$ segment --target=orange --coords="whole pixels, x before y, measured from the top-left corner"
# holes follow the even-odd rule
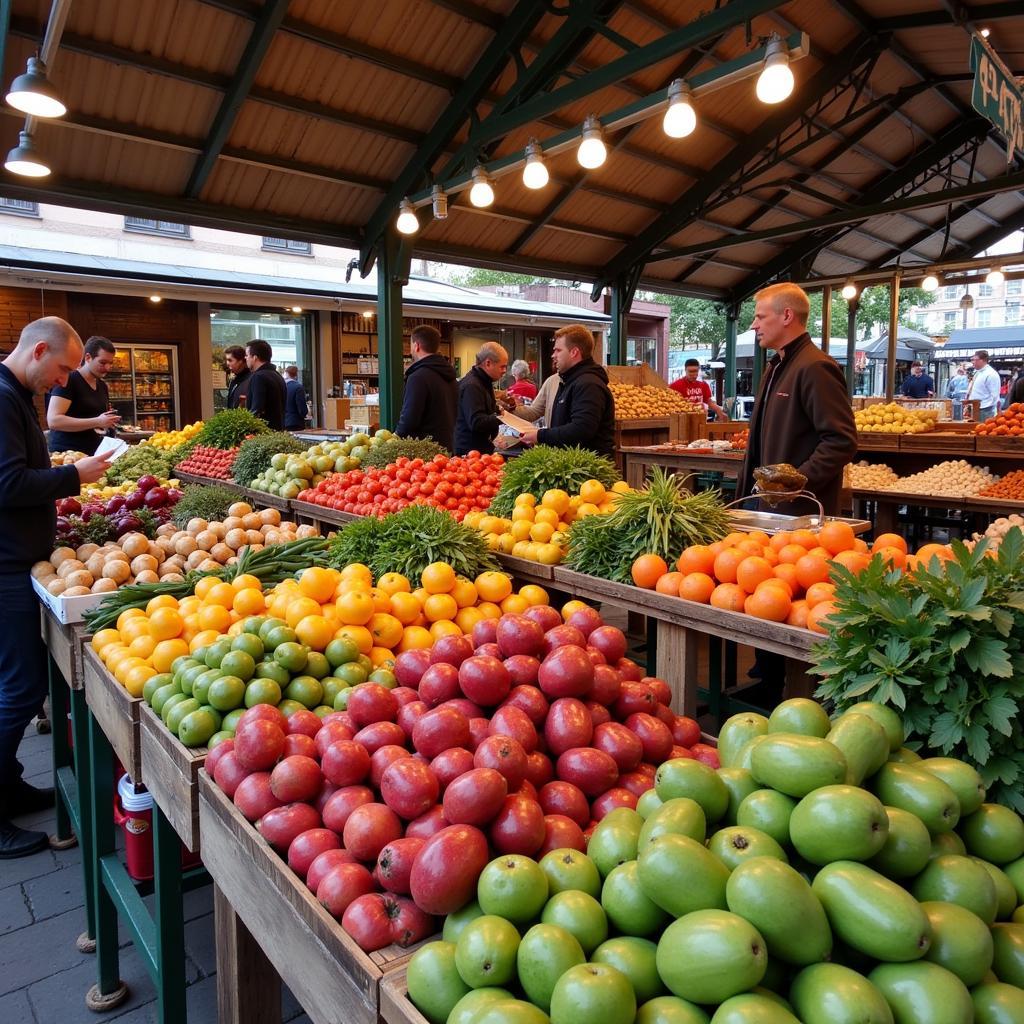
[[[360,581],[372,586],[372,573],[368,566],[363,563],[351,563],[341,570],[341,579],[348,581]]]
[[[157,609],[150,615],[150,631],[153,638],[158,641],[170,639],[179,636],[184,625],[184,621],[177,609],[165,606]]]
[[[560,610],[564,622],[566,622],[575,612],[588,607],[586,603],[578,599],[574,599],[565,603]]]
[[[231,582],[231,585],[236,591],[245,589],[254,588],[262,591],[262,583],[259,578],[251,574],[243,573],[234,578]]]
[[[808,529],[800,529],[792,532],[791,543],[797,544],[809,550],[819,545],[819,538],[817,533]]]
[[[836,588],[833,584],[825,582],[819,582],[813,584],[808,588],[805,596],[808,606],[812,608],[824,601],[829,601],[833,600]]]
[[[194,588],[195,594],[200,600],[204,600],[211,589],[221,581],[217,577],[207,576],[198,580]]]
[[[484,616],[476,607],[461,609],[457,615],[455,621],[460,630],[465,634],[471,633],[473,628],[478,621],[482,620]]]
[[[418,626],[408,626],[404,629],[402,639],[397,649],[399,653],[414,649],[428,649],[433,646],[435,639],[428,629]]]
[[[134,666],[128,671],[122,681],[129,694],[133,697],[141,697],[145,683],[148,679],[157,674],[157,669],[150,665],[143,664]]]
[[[371,587],[369,593],[373,601],[376,612],[388,613],[391,609],[391,602],[390,595],[378,587]]]
[[[393,651],[387,648],[373,647],[368,656],[374,668],[388,667],[389,668],[394,665],[395,655]]]
[[[422,607],[418,599],[412,593],[396,592],[392,595],[392,609],[391,613],[402,625],[408,625],[415,621],[422,611]]]
[[[819,532],[819,540],[822,546],[826,548],[830,554],[835,555],[842,551],[848,551],[852,549],[856,539],[854,532],[848,523],[836,520],[825,522]]]
[[[777,553],[780,564],[794,564],[807,553],[807,549],[792,542],[781,547]]]
[[[202,604],[201,600],[193,594],[182,599],[177,606],[179,612],[184,617],[197,613]]]
[[[763,581],[755,588],[755,592],[765,587],[774,586],[780,588],[792,599],[800,585],[795,586],[785,580],[774,576]]]
[[[480,599],[487,602],[498,603],[502,601],[513,592],[512,579],[505,573],[494,571],[487,571],[479,575],[474,582]]]
[[[855,541],[854,546],[854,551],[861,553],[867,553],[869,549],[868,544],[862,539],[858,537]]]
[[[352,591],[337,598],[336,605],[339,619],[343,624],[361,626],[366,624],[377,611],[371,594],[360,591]],[[291,609],[290,605],[288,617],[291,626]],[[318,606],[317,612],[321,611]]]
[[[547,524],[556,527],[559,521],[559,513],[552,508],[544,507],[540,507],[534,514],[533,519],[536,524]]]
[[[906,557],[905,553],[901,548],[893,547],[883,547],[874,551],[873,554],[880,556],[885,564],[890,568],[901,569],[905,567]]]
[[[213,630],[219,633],[225,632],[231,624],[231,616],[227,608],[219,604],[209,604],[201,608],[198,614],[198,624],[201,630]]]
[[[422,611],[422,608],[425,602],[431,593],[424,588],[420,587],[415,589],[412,593],[419,603]]]
[[[872,551],[876,551],[883,547],[894,547],[899,548],[906,554],[908,550],[908,546],[906,540],[900,535],[893,533],[884,533],[876,537],[872,545]]]
[[[212,586],[203,598],[204,604],[214,604],[223,606],[225,608],[230,608],[234,599],[235,592],[230,583],[223,582],[219,582]]]
[[[123,641],[129,644],[139,636],[151,636],[151,628],[149,620],[143,616],[138,618],[128,620],[119,629],[120,634]]]
[[[806,628],[810,609],[805,601],[801,599],[792,602],[790,612],[786,619],[786,624],[800,628]]]
[[[189,645],[183,638],[164,639],[156,644],[150,658],[151,663],[158,673],[165,673],[169,672],[172,664],[177,658],[189,654]]]
[[[685,578],[683,572],[673,571],[665,574],[658,579],[654,589],[659,593],[668,595],[679,596],[679,590],[681,581]]]
[[[722,541],[718,541],[706,546],[715,558],[716,556],[726,549],[727,545]]]
[[[220,635],[219,630],[206,629],[202,629],[195,634],[189,642],[190,653],[193,653],[200,648],[208,646],[216,641]]]
[[[157,645],[157,639],[150,635],[140,635],[129,644],[129,651],[132,656],[138,657],[144,659],[148,659]]]
[[[828,627],[822,622],[838,610],[838,606],[834,602],[828,601],[824,601],[813,608],[809,611],[807,619],[807,628],[814,632],[823,633],[828,633]]]
[[[455,585],[450,595],[455,601],[459,609],[474,606],[479,597],[475,584],[469,580],[462,577],[457,577]]]
[[[429,631],[432,637],[436,640],[444,636],[462,636],[462,631],[456,623],[450,620],[444,619],[433,622],[429,627]]]
[[[759,584],[774,577],[772,565],[765,558],[755,555],[750,555],[736,566],[736,582],[748,593],[753,593]]]
[[[340,578],[336,571],[317,566],[312,566],[302,571],[298,579],[299,589],[303,595],[316,601],[322,603],[332,598]]]
[[[365,627],[361,625],[344,625],[335,632],[335,638],[339,638],[346,637],[352,640],[362,654],[368,654],[371,649],[374,645],[372,636],[369,630]]]
[[[680,573],[687,574],[696,572],[703,573],[710,576],[714,570],[715,553],[707,545],[694,545],[683,550],[677,561],[677,568]]]
[[[678,585],[678,596],[684,599],[704,604],[708,604],[716,588],[715,580],[705,572],[694,572],[685,575]]]
[[[774,577],[787,583],[790,587],[791,593],[796,594],[798,590],[803,590],[798,580],[795,565],[781,563],[773,567],[773,573]]]
[[[377,613],[372,616],[368,624],[375,646],[390,649],[394,647],[402,640],[404,625],[395,615],[384,613]]]
[[[163,594],[150,599],[146,606],[145,612],[147,616],[151,617],[154,611],[161,608],[169,608],[176,609],[179,607],[177,599],[171,595],[167,594]]]
[[[770,547],[764,547],[760,556],[762,557],[772,565],[773,567],[779,563],[778,553]]]
[[[858,574],[864,570],[868,565],[870,561],[869,556],[859,551],[854,550],[841,552],[834,557],[833,562],[844,567],[854,574]]]
[[[826,558],[809,553],[798,560],[795,565],[797,580],[805,590],[815,583],[829,581],[829,564]]]
[[[791,531],[782,530],[775,533],[771,538],[768,545],[771,549],[777,552],[782,548],[791,542],[792,535]]]
[[[758,542],[747,539],[736,545],[736,549],[746,555],[755,555],[760,556],[763,552],[764,546]]]
[[[923,545],[915,554],[918,560],[927,566],[933,557],[938,557],[940,561],[948,560],[952,557],[950,548],[945,545],[931,543]]]
[[[761,547],[768,545],[771,539],[767,533],[759,530],[754,530],[747,533],[747,537],[749,540],[756,541]]]
[[[319,602],[307,597],[297,597],[289,602],[284,616],[288,625],[294,629],[300,620],[309,615],[320,615],[322,610]],[[368,602],[372,607],[372,600],[367,597]]]
[[[734,584],[737,579],[736,574],[738,566],[746,556],[741,552],[733,548],[727,548],[716,557],[714,563],[714,575],[720,582]]]
[[[317,651],[323,651],[333,638],[336,630],[323,615],[314,614],[307,616],[300,620],[294,628],[298,641]]]
[[[549,595],[540,585],[528,584],[519,589],[519,595],[525,598],[531,606],[547,605],[549,602]]]
[[[383,574],[378,581],[377,586],[386,593],[390,595],[399,592],[411,592],[411,585],[409,580],[403,575],[396,572]]]
[[[791,610],[792,602],[790,595],[784,590],[784,585],[779,581],[759,588],[745,600],[744,611],[748,614],[758,618],[776,622],[784,622]]]
[[[496,603],[489,601],[481,601],[475,608],[481,613],[484,618],[500,619],[502,613],[501,607]]]
[[[102,653],[106,647],[112,644],[120,642],[120,635],[117,629],[100,629],[92,638],[91,643],[92,649],[102,657]]]
[[[749,536],[746,532],[734,531],[726,536],[721,542],[724,547],[735,547],[740,543],[748,539]]]
[[[747,595],[736,583],[722,583],[715,587],[709,599],[711,606],[721,609],[742,613]]]
[[[453,620],[459,609],[455,599],[449,594],[430,594],[424,603],[423,612],[428,621],[435,622],[443,619],[448,620]]]
[[[831,553],[824,546],[819,545],[810,549],[809,549],[807,553],[814,556],[819,557],[827,561],[831,559]]]
[[[244,588],[236,592],[232,606],[233,610],[244,616],[258,615],[264,612],[266,607],[265,598],[261,591],[255,588]]]
[[[668,572],[668,566],[664,559],[655,554],[645,554],[638,557],[633,563],[631,569],[632,578],[636,586],[646,589],[654,589],[659,578]]]
[[[529,602],[524,598],[516,594],[511,594],[501,601],[499,606],[503,614],[522,614],[530,607]]]

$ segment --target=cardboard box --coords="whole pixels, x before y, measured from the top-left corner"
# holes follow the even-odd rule
[[[85,613],[98,605],[109,593],[90,594],[73,597],[65,597],[61,595],[52,595],[33,577],[32,584],[41,602],[49,608],[61,624],[66,625],[81,622]]]
[[[324,426],[331,430],[338,430],[343,427],[345,420],[349,418],[351,402],[350,398],[326,398],[324,408]]]

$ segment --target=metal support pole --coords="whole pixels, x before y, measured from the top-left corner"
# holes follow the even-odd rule
[[[888,335],[888,345],[886,369],[886,397],[890,402],[893,398],[895,391],[896,367],[896,356],[898,337],[898,318],[900,283],[901,274],[898,270],[893,276],[890,288],[890,309]]]
[[[731,416],[736,416],[735,401],[732,407],[728,404],[730,397],[734,399],[737,394],[736,349],[737,343],[739,308],[738,303],[727,307],[726,315],[725,363],[723,407],[729,410]]]
[[[397,424],[402,405],[403,389],[403,288],[408,282],[411,259],[411,248],[395,231],[389,231],[380,249],[377,270],[378,310],[378,346],[381,426],[392,430]]]
[[[758,393],[762,376],[766,365],[767,358],[766,350],[755,342],[753,353],[753,368],[752,393],[756,396]]]
[[[859,307],[859,299],[856,297],[848,302],[847,341],[846,376],[848,392],[852,398],[855,389],[856,337],[856,318]]]
[[[624,365],[627,339],[628,335],[628,316],[629,304],[624,292],[623,282],[617,281],[611,288],[610,314],[611,318],[606,356],[606,365]]]
[[[160,1024],[173,1024],[186,1019],[186,985],[181,854],[181,843],[171,824],[155,802],[152,813],[154,852],[155,912],[153,918],[157,940],[155,952],[157,965],[155,981],[158,992],[158,1017]]]
[[[825,285],[822,290],[822,309],[821,332],[821,351],[825,354],[829,354],[831,330],[831,315],[832,285]]]

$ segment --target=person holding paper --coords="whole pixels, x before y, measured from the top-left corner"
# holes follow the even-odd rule
[[[53,547],[56,522],[55,500],[79,494],[83,484],[97,481],[110,465],[106,456],[89,456],[73,464],[52,468],[34,400],[56,387],[64,388],[84,356],[81,338],[65,320],[48,316],[24,327],[15,350],[0,364],[0,604],[4,618],[0,636],[0,859],[24,856],[47,848],[47,833],[21,829],[13,819],[54,805],[53,789],[38,789],[24,782],[16,753],[26,727],[41,706],[47,690],[47,658],[39,627],[39,605],[32,587],[30,571],[35,562],[47,559]]]
[[[49,429],[48,444],[50,452],[81,451],[88,455],[95,453],[102,436],[119,423],[122,418],[111,408],[108,388],[104,379],[113,367],[116,348],[108,339],[97,335],[89,338],[84,347],[84,358],[80,368],[72,372],[65,385],[56,387],[50,394],[46,409],[47,423]]]

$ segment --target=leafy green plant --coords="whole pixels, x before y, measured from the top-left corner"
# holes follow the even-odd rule
[[[922,746],[941,754],[961,758],[977,766],[994,799],[1024,812],[1024,734],[1013,726],[1024,701],[1024,534],[1016,527],[1006,535],[995,558],[987,555],[984,541],[971,550],[954,541],[952,561],[935,560],[908,573],[887,569],[877,557],[859,577],[837,568],[836,612],[828,619],[829,637],[815,650],[816,665],[810,670],[823,678],[816,695],[834,702],[840,710],[865,699],[891,705],[900,712],[911,746]]]
[[[369,564],[372,559],[381,535],[383,520],[373,516],[367,516],[350,523],[338,530],[330,542],[328,550],[328,564],[334,568],[341,569],[350,564],[356,563]]]
[[[393,437],[370,446],[361,460],[361,468],[374,467],[384,467],[396,462],[401,456],[411,460],[419,458],[427,463],[439,454],[449,454],[444,447],[431,439],[410,439]]]
[[[248,410],[239,408],[221,411],[206,421],[202,429],[193,440],[195,444],[223,449],[237,448],[248,437],[269,432],[269,428],[265,422]]]
[[[665,473],[660,467],[656,467],[646,488],[619,494],[614,512],[607,515],[591,515],[575,521],[570,528],[566,567],[618,582],[631,583],[631,564],[642,554],[657,554],[669,562],[675,561],[684,547],[718,541],[729,532],[729,520],[718,491],[705,491],[690,495],[685,489],[682,477]]]
[[[178,502],[174,507],[171,516],[174,524],[183,529],[192,518],[200,518],[208,521],[221,520],[226,516],[228,508],[239,499],[236,491],[221,486],[201,484],[186,485]]]
[[[296,454],[304,452],[307,448],[288,432],[270,432],[255,436],[243,441],[232,465],[231,474],[236,483],[247,488],[254,480],[270,467],[272,457],[277,453]]]
[[[128,481],[134,481],[145,475],[152,475],[163,478],[168,478],[173,475],[172,471],[175,461],[170,451],[162,451],[149,445],[140,444],[131,447],[115,461],[111,462],[105,474],[107,484],[116,486]]]
[[[507,517],[511,515],[515,499],[520,493],[529,493],[540,499],[546,490],[557,488],[574,495],[588,479],[597,479],[608,488],[620,478],[612,461],[580,447],[556,448],[545,445],[538,445],[505,464],[499,490],[492,500],[489,510],[493,515]]]

